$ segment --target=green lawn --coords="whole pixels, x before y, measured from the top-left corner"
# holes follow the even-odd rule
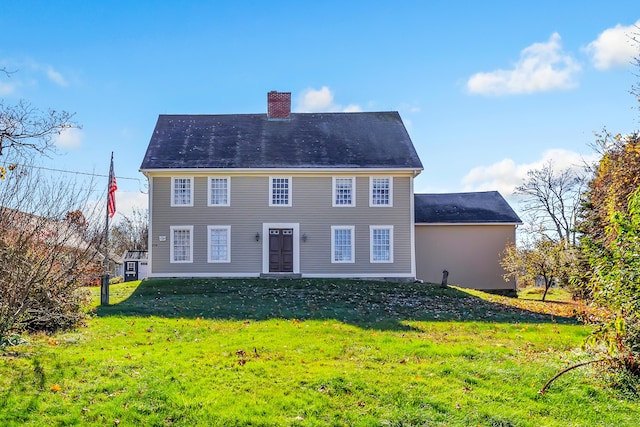
[[[430,285],[328,280],[202,280],[154,280],[116,285],[111,288],[111,307],[95,307],[87,326],[73,332],[49,336],[26,337],[28,343],[0,350],[0,425],[201,426],[287,426],[615,426],[636,425],[640,415],[638,403],[617,399],[615,394],[600,386],[589,367],[577,369],[557,380],[544,396],[537,393],[547,379],[569,364],[588,358],[578,349],[590,329],[567,317],[540,313],[542,305],[512,307],[511,300]]]
[[[549,289],[547,293],[546,299],[547,301],[564,302],[568,302],[572,300],[572,294],[568,290],[554,286]],[[518,293],[519,298],[524,299],[531,299],[540,300],[544,293],[544,287],[526,287],[526,288],[519,290]]]

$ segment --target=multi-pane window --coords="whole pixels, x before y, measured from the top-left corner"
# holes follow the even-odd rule
[[[212,263],[221,262],[230,262],[230,226],[208,226],[208,261]]]
[[[331,226],[331,263],[353,263],[355,259],[354,254],[354,226]]]
[[[189,263],[193,261],[192,257],[193,251],[193,226],[172,226],[171,229],[170,253],[171,263]]]
[[[370,177],[370,206],[392,206],[392,177]]]
[[[230,206],[229,194],[230,196],[230,181],[228,177],[221,178],[217,178],[209,177],[209,206]]]
[[[171,206],[193,206],[193,177],[174,177],[171,181],[171,192],[172,190]]]
[[[341,178],[333,177],[333,206],[355,206],[355,178],[349,177],[345,178]]]
[[[370,226],[370,261],[373,263],[393,262],[393,226]]]
[[[291,206],[291,177],[271,177],[270,180],[270,195],[269,206]]]

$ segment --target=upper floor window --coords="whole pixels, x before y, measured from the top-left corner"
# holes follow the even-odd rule
[[[231,226],[208,226],[208,261],[211,263],[219,263],[230,262],[230,236]]]
[[[193,262],[193,226],[170,226],[170,263],[189,263]]]
[[[210,177],[208,181],[209,193],[209,206],[230,206],[230,177]]]
[[[353,263],[355,259],[354,254],[354,234],[355,226],[331,226],[331,263]]]
[[[392,177],[370,177],[370,206],[374,207],[377,206],[392,206],[393,192]]]
[[[333,177],[333,206],[355,206],[355,178],[351,177]]]
[[[370,226],[370,263],[393,263],[393,226]]]
[[[291,177],[270,177],[269,206],[292,206],[291,193]]]
[[[193,177],[173,177],[171,180],[171,206],[193,206]]]

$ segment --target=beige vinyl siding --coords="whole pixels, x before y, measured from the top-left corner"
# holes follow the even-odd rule
[[[268,195],[267,179],[255,181],[241,189],[242,180],[231,178],[231,206],[208,206],[208,177],[195,177],[194,198],[194,207],[170,207],[170,177],[153,177],[152,232],[151,240],[153,261],[153,274],[232,274],[236,273],[259,274],[262,269],[262,251],[261,242],[255,242],[255,232],[261,232],[261,223],[256,216],[259,209],[247,209],[247,203],[239,196],[241,191],[246,195],[246,200],[258,201],[261,195],[266,207]],[[194,225],[193,263],[189,265],[171,264],[169,260],[170,245],[169,228],[178,225]],[[207,257],[207,226],[231,226],[231,263],[209,263]],[[166,236],[166,240],[161,241],[161,236]]]
[[[430,225],[418,224],[416,228],[416,277],[428,282],[441,283],[443,270],[449,271],[448,282],[456,286],[485,290],[498,290],[515,289],[515,284],[513,280],[506,282],[503,278],[504,271],[499,262],[500,256],[508,242],[513,242],[515,238],[515,225],[495,225],[489,224],[467,225]]]
[[[409,277],[411,273],[411,234],[413,225],[411,219],[411,176],[393,176],[393,207],[369,207],[369,175],[356,176],[356,207],[332,207],[332,174],[324,175],[292,175],[291,207],[269,206],[269,175],[230,175],[230,206],[208,206],[207,182],[210,175],[194,176],[194,207],[170,207],[170,176],[152,176],[152,220],[151,237],[153,275],[242,275],[256,275],[262,273],[263,251],[262,223],[299,223],[300,273],[307,276],[350,276]],[[170,226],[194,225],[193,263],[187,265],[169,263]],[[207,263],[207,226],[231,226],[231,263]],[[370,225],[393,226],[394,263],[370,263]],[[331,263],[331,226],[355,226],[354,243],[355,262],[347,264]],[[260,233],[260,242],[255,241],[256,233]]]
[[[411,273],[411,231],[412,225],[410,215],[410,177],[394,177],[394,207],[369,207],[369,176],[356,176],[356,207],[332,207],[332,177],[305,177],[294,178],[294,188],[293,209],[298,205],[300,196],[304,198],[304,208],[297,214],[296,218],[306,218],[300,221],[300,234],[306,233],[308,238],[306,242],[301,242],[301,272],[311,275],[322,275],[332,273],[348,275],[361,274],[378,275]],[[389,264],[370,263],[370,225],[394,225],[394,262]],[[355,263],[331,264],[331,226],[355,226],[354,243]]]

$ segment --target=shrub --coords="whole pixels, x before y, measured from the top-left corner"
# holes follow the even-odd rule
[[[608,352],[617,361],[610,366],[617,369],[622,368],[636,377],[640,377],[640,297],[640,226],[640,188],[629,199],[627,212],[616,212],[610,217],[609,230],[613,239],[608,243],[596,242],[588,238],[584,239],[584,251],[588,254],[592,272],[590,284],[594,301],[606,309],[606,315],[601,318],[599,324],[589,342],[594,349],[599,344],[604,344]]]
[[[9,216],[16,220],[10,228],[5,226],[0,236],[0,337],[15,330],[44,331],[50,332],[71,327],[83,319],[83,306],[88,302],[88,294],[81,287],[94,273],[94,265],[91,261],[93,254],[91,249],[64,246],[69,242],[65,226],[52,222],[61,228],[55,231],[55,239],[43,232],[51,222],[46,219],[4,210],[3,218]]]
[[[97,249],[88,241],[88,223],[77,207],[87,206],[87,198],[91,191],[91,185],[76,186],[68,180],[56,180],[46,179],[30,170],[15,169],[0,182],[0,340],[22,330],[51,332],[72,327],[84,318],[83,307],[87,301],[87,292],[82,287],[99,276],[99,257]]]

